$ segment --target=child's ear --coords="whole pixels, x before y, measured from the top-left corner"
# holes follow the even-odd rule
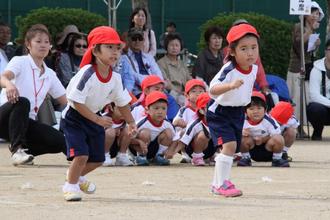
[[[230,56],[235,56],[235,51],[233,49],[229,48],[229,52]]]
[[[148,115],[149,113],[149,108],[147,107],[145,107],[145,111]]]

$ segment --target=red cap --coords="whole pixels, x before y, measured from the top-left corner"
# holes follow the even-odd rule
[[[208,93],[207,92],[200,94],[197,98],[196,103],[197,109],[196,109],[197,111],[206,107],[210,99],[210,97]]]
[[[148,95],[146,97],[145,102],[145,106],[147,107],[156,102],[159,100],[163,100],[167,102],[168,102],[167,97],[163,92],[158,91],[154,91],[152,92]]]
[[[155,75],[150,75],[146,77],[145,77],[141,83],[142,92],[143,91],[147,88],[151,86],[156,85],[160,83],[165,83],[159,76]]]
[[[258,39],[259,37],[259,33],[258,35],[257,31],[252,25],[248,24],[241,24],[239,25],[233,26],[229,31],[226,38],[228,43],[230,44],[235,41],[238,40],[247,34],[254,34]]]
[[[192,80],[187,81],[185,87],[185,93],[188,94],[191,89],[195,86],[200,86],[204,88],[205,89],[206,89],[205,84],[202,80],[194,79],[190,79]]]
[[[119,36],[115,29],[112,28],[107,26],[100,26],[95,28],[88,34],[88,48],[84,55],[80,64],[80,68],[81,68],[86,65],[91,63],[92,57],[92,50],[96,44],[123,44],[125,43],[121,41]]]
[[[252,94],[251,98],[252,97],[257,97],[264,101],[266,104],[266,97],[264,96],[265,95],[258,91],[253,91]]]
[[[290,103],[288,102],[280,101],[274,106],[270,112],[270,115],[278,122],[283,125],[284,123],[285,125],[292,116],[294,111],[294,109]]]

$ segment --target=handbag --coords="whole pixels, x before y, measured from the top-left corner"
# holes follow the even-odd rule
[[[52,98],[48,95],[47,95],[44,101],[39,108],[37,115],[37,119],[36,120],[41,123],[51,126],[57,124],[56,115],[55,117],[55,112],[51,99]]]

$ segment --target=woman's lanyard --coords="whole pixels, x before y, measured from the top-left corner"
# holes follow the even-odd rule
[[[40,92],[44,84],[44,81],[45,79],[42,80],[42,83],[38,91],[37,90],[36,86],[35,73],[33,67],[32,69],[32,65],[31,67],[33,75],[33,79],[34,91],[35,105],[34,110],[36,114],[38,111],[37,99],[38,95]]]

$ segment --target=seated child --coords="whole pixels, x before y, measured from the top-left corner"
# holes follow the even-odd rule
[[[262,93],[254,91],[252,94],[251,101],[246,107],[246,118],[244,122],[242,134],[242,139],[241,143],[240,150],[242,154],[242,158],[237,162],[237,166],[251,166],[251,158],[255,161],[272,161],[272,166],[277,167],[289,167],[289,161],[282,159],[282,152],[284,144],[284,140],[281,134],[280,127],[276,121],[266,114],[266,98]]]
[[[173,120],[173,124],[176,129],[176,133],[177,132],[182,136],[188,123],[193,121],[197,119],[196,110],[196,101],[198,96],[206,90],[204,82],[200,80],[196,79],[192,79],[187,82],[185,86],[186,106],[181,107],[176,116]],[[182,159],[179,163],[190,163],[191,159],[185,152],[184,149],[181,151]]]
[[[183,135],[178,143],[177,149],[179,150],[185,147],[185,151],[192,159],[191,161],[193,165],[198,166],[204,166],[205,164],[204,158],[205,160],[213,156],[216,150],[210,137],[209,130],[206,121],[205,115],[206,111],[206,107],[210,99],[208,93],[203,93],[198,96],[196,103],[196,109],[197,119],[189,122]]]
[[[155,75],[150,75],[146,77],[145,77],[141,83],[141,85],[142,93],[138,101],[132,105],[131,110],[133,116],[136,122],[137,121],[142,117],[145,116],[145,97],[150,93],[153,91],[157,91],[164,92],[165,88],[165,83],[162,79]],[[172,120],[177,113],[179,107],[174,98],[170,95],[165,93],[167,97],[168,102],[167,119]]]
[[[283,137],[284,137],[284,146],[283,151],[282,158],[291,162],[292,158],[288,155],[288,151],[289,149],[293,144],[296,139],[297,131],[297,129],[300,123],[299,122],[295,117],[294,114],[294,109],[291,104],[287,102],[282,101],[277,103],[273,109],[271,110],[270,114],[280,125],[281,132]]]
[[[149,160],[151,160],[157,165],[169,165],[170,161],[167,159],[167,155],[169,148],[173,149],[176,145],[179,137],[175,132],[173,125],[166,119],[167,103],[167,97],[163,92],[155,91],[148,94],[145,100],[146,111],[147,115],[140,119],[137,123],[138,133],[136,137],[131,141],[130,149],[132,152],[137,151],[136,164],[141,166],[144,165],[149,165]]]
[[[127,153],[128,147],[130,143],[130,139],[127,130],[126,124],[121,114],[115,104],[111,103],[112,104],[108,105],[105,111],[112,119],[112,127],[105,129],[105,160],[102,166],[109,166],[113,165],[112,158],[116,157],[115,166],[132,166],[133,162],[129,160],[128,154]]]

